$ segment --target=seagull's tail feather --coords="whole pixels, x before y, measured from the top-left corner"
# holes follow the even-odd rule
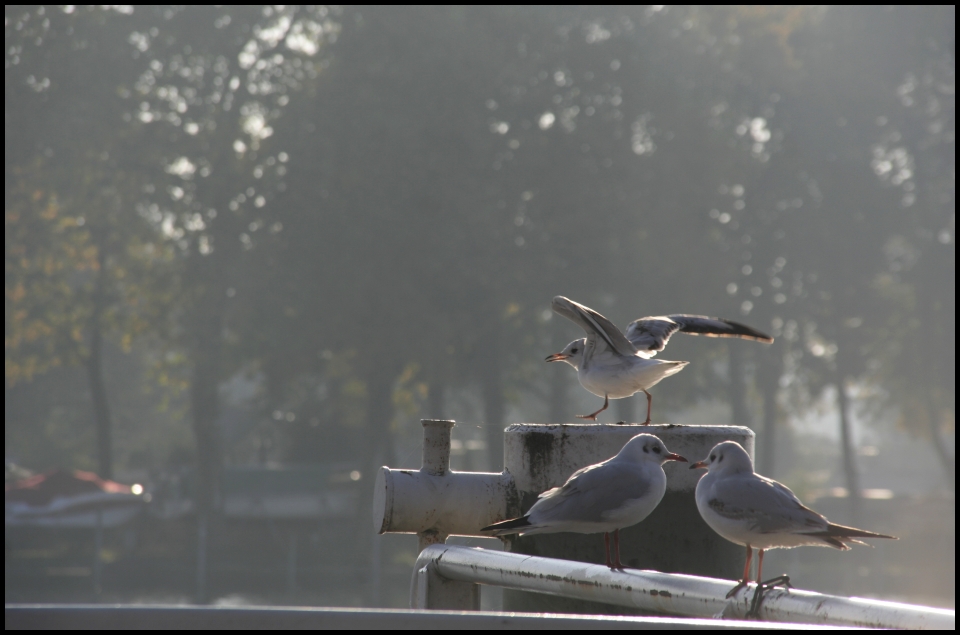
[[[493,536],[499,536],[522,532],[526,528],[533,526],[529,520],[529,516],[524,516],[518,518],[507,520],[489,525],[490,526],[483,527],[480,531],[484,532],[488,531],[493,532]]]
[[[660,360],[662,363],[670,365],[667,369],[664,376],[670,376],[679,372],[686,366],[690,363],[687,361],[676,361]]]
[[[898,540],[899,538],[895,536],[881,534],[851,527],[830,523],[825,531],[815,532],[808,534],[820,538],[825,542],[839,549],[846,550],[850,548],[847,543],[868,544],[859,539],[864,538],[881,538]]]

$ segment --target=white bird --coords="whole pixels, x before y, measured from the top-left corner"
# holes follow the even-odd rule
[[[580,384],[593,394],[604,397],[604,405],[594,413],[577,417],[596,421],[596,416],[608,407],[609,400],[629,397],[641,391],[647,396],[647,416],[644,423],[651,423],[652,398],[648,390],[665,378],[682,370],[689,362],[650,359],[665,347],[671,335],[676,332],[713,337],[733,337],[771,343],[774,339],[748,326],[728,320],[695,315],[676,315],[641,318],[629,324],[625,335],[608,319],[589,308],[562,296],[556,296],[552,303],[553,311],[580,325],[587,332],[587,337],[573,341],[560,352],[546,357],[546,362],[563,361],[577,369]]]
[[[849,543],[863,543],[860,538],[879,538],[896,539],[896,537],[831,523],[825,517],[803,505],[794,493],[783,484],[755,473],[751,458],[739,444],[733,441],[727,441],[714,446],[707,458],[690,465],[690,469],[705,468],[709,471],[698,482],[695,495],[697,507],[705,522],[715,531],[727,540],[746,547],[746,561],[742,579],[726,596],[731,596],[748,583],[753,548],[760,550],[756,582],[761,585],[764,550],[805,546],[833,547],[842,550],[849,550]]]
[[[667,479],[661,465],[670,460],[688,462],[685,458],[669,451],[659,438],[650,434],[639,434],[628,441],[617,455],[605,461],[579,469],[560,487],[553,488],[541,494],[538,500],[524,516],[490,525],[481,529],[499,536],[517,533],[530,534],[567,532],[582,533],[604,533],[606,565],[613,569],[623,569],[619,553],[619,529],[634,525],[645,519],[658,505],[665,493]],[[609,532],[614,532],[615,558],[610,560]]]

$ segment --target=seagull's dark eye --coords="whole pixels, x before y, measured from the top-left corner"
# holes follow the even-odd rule
[[[713,454],[711,455],[710,456],[710,461],[712,461],[716,460],[716,456],[717,455]]]
[[[654,447],[653,450],[654,452],[659,454],[661,451],[659,447]]]
[[[722,462],[722,461],[724,457],[725,456],[721,455],[720,454],[718,462]]]

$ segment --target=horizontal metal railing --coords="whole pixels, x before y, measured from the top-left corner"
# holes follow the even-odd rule
[[[479,584],[594,601],[679,616],[744,619],[750,610],[756,585],[749,585],[729,599],[725,597],[736,581],[640,570],[612,571],[605,566],[519,554],[438,544],[426,548],[420,555],[415,566],[411,590],[411,608],[435,608],[467,610],[479,607]],[[765,593],[757,617],[768,621],[845,626],[922,629],[955,629],[955,611],[869,599],[838,597],[807,591],[776,588]]]

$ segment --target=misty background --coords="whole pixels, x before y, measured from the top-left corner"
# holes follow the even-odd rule
[[[777,338],[773,346],[676,336],[664,357],[693,363],[653,389],[655,422],[749,425],[757,434],[758,471],[788,483],[804,501],[836,521],[902,537],[900,541],[838,555],[826,549],[772,552],[767,570],[786,569],[800,588],[953,607],[955,528],[955,7],[586,8],[504,7],[7,7],[5,11],[5,452],[7,485],[53,468],[90,471],[125,484],[141,484],[150,500],[141,515],[92,546],[89,531],[6,531],[6,601],[148,601],[405,606],[416,538],[373,535],[370,510],[375,467],[419,467],[420,418],[454,418],[454,469],[502,470],[502,428],[512,422],[568,422],[600,406],[565,365],[542,362],[582,332],[549,310],[558,293],[594,308],[621,326],[647,314],[698,313],[742,321]],[[291,516],[236,512],[236,501],[306,492],[328,496],[319,513]],[[614,402],[601,420],[639,420],[643,396]],[[104,564],[102,588],[90,586],[92,549]],[[451,539],[495,548],[496,541]]]

